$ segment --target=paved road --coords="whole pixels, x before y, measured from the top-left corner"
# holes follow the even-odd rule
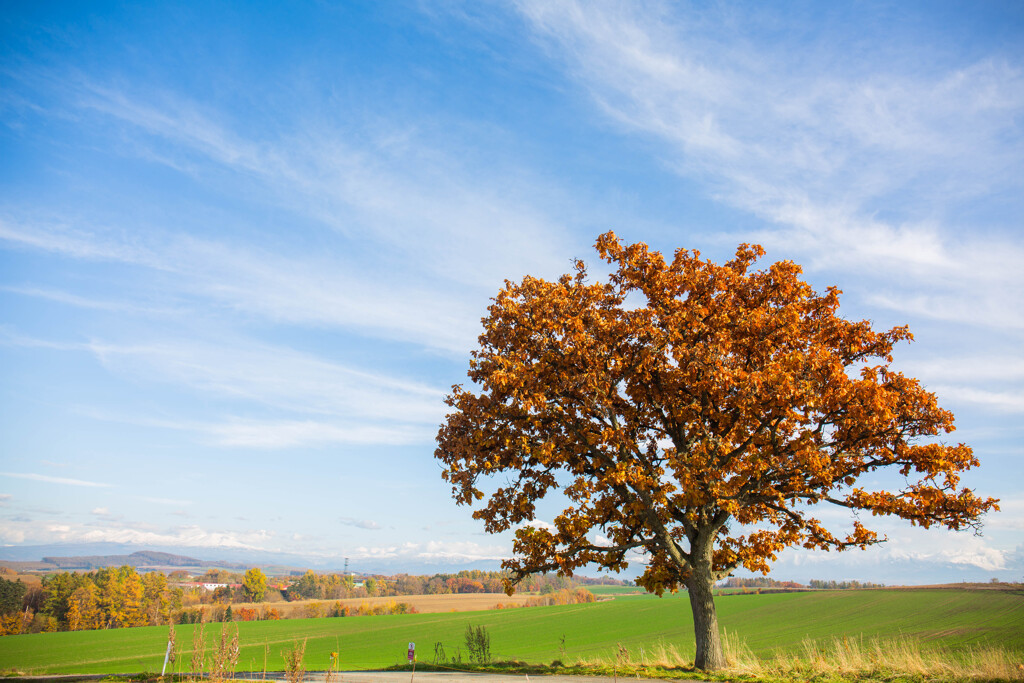
[[[407,672],[354,671],[356,672],[337,672],[332,675],[331,683],[613,683],[615,679],[611,677],[548,675],[531,677],[525,674],[502,674],[459,672],[417,672],[413,675]],[[305,683],[325,683],[326,677],[323,672],[307,673],[304,679]],[[268,673],[266,681],[285,681],[283,672]],[[262,673],[258,673],[249,680],[262,681]],[[619,678],[624,682],[651,679]],[[236,680],[240,679],[242,675],[236,675]]]
[[[408,672],[355,671],[351,672],[335,672],[331,677],[331,683],[612,683],[617,680],[626,683],[638,680],[648,681],[653,679],[620,678],[587,676],[537,675],[531,677],[525,674],[500,674],[460,672],[418,672],[413,675]],[[8,683],[74,683],[94,681],[104,678],[115,678],[102,675],[53,675],[47,676],[6,677],[2,680]],[[283,683],[287,680],[283,672],[250,673],[235,674],[235,681]],[[326,683],[326,674],[322,672],[305,673],[304,683]]]

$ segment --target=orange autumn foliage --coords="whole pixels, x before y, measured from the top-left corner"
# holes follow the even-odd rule
[[[953,418],[919,382],[890,368],[894,344],[913,338],[906,326],[875,332],[868,321],[850,321],[838,316],[840,290],[832,288],[819,295],[801,279],[801,267],[787,260],[753,271],[763,248],[744,244],[723,266],[701,259],[699,252],[679,249],[670,262],[644,244],[624,245],[610,232],[598,237],[597,252],[613,268],[607,282],[590,283],[583,263],[554,283],[533,277],[505,284],[490,306],[468,373],[474,387],[455,386],[446,401],[453,410],[439,430],[437,454],[458,503],[472,505],[484,499],[481,477],[508,476],[473,514],[493,533],[516,528],[515,557],[503,564],[518,579],[533,572],[554,570],[565,574],[591,563],[613,570],[624,569],[634,551],[647,554],[647,568],[638,583],[654,592],[688,588],[697,632],[697,667],[712,669],[723,666],[711,585],[738,567],[765,572],[783,548],[834,549],[863,548],[884,539],[855,519],[845,533],[834,532],[813,516],[814,505],[827,503],[856,511],[900,517],[922,527],[976,528],[983,513],[997,505],[960,486],[959,473],[979,464],[969,446],[938,443],[934,438],[953,431]],[[857,484],[864,474],[893,467],[910,482],[898,491],[869,491]],[[570,502],[550,527],[533,524],[538,499],[559,490]]]

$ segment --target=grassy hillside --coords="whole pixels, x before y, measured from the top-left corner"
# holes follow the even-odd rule
[[[339,651],[343,670],[377,668],[403,661],[408,643],[416,642],[419,662],[432,662],[436,643],[442,643],[449,658],[461,647],[464,659],[463,633],[467,623],[486,625],[491,633],[493,655],[499,659],[517,659],[532,663],[610,657],[620,643],[637,656],[642,646],[648,655],[661,643],[692,657],[693,633],[686,595],[657,597],[640,595],[591,604],[494,611],[238,623],[241,643],[240,670],[261,670],[265,660],[268,670],[283,669],[282,652],[296,640],[308,639],[306,665],[311,670],[327,668],[330,652]],[[756,652],[767,654],[778,648],[799,651],[803,638],[826,640],[835,636],[896,638],[906,636],[920,639],[928,647],[962,650],[978,645],[992,645],[1024,654],[1024,592],[948,590],[877,590],[722,596],[717,600],[722,628],[739,635]],[[106,673],[159,671],[166,645],[167,627],[0,637],[0,670],[16,669],[33,673]],[[180,670],[187,669],[194,626],[177,626]],[[206,626],[209,643],[219,634],[220,624]]]

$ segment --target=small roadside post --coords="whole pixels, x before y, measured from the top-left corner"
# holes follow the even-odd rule
[[[407,656],[408,660],[412,665],[412,672],[410,680],[410,683],[414,680],[415,670],[415,642],[410,642],[408,647],[408,651]]]
[[[165,675],[166,669],[173,645],[173,642],[169,640],[166,648],[165,657],[161,674],[161,678]]]

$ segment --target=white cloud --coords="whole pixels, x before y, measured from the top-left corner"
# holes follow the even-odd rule
[[[209,530],[193,525],[160,530],[142,523],[127,524],[116,519],[104,519],[104,526],[98,528],[89,524],[67,523],[44,523],[36,521],[8,522],[0,530],[0,542],[16,544],[91,543],[119,543],[139,545],[270,550],[283,550],[272,533],[262,530],[232,531],[221,531]]]
[[[1019,498],[1013,499],[1005,498],[999,501],[1000,511],[989,513],[986,518],[986,529],[994,532],[1002,530],[1015,532],[1024,531],[1024,499]]]
[[[390,560],[399,557],[399,546],[384,546],[370,547],[362,546],[357,548],[353,551],[352,556],[358,559]]]
[[[38,481],[46,483],[84,487],[111,487],[111,484],[70,478],[56,477],[33,473],[22,473],[0,472],[0,476]]]
[[[98,508],[93,508],[91,514],[97,519],[104,522],[120,522],[124,519],[124,515],[114,514],[107,508],[100,507]]]
[[[0,541],[6,544],[15,545],[25,544],[26,535],[24,531],[18,530],[0,529]]]
[[[473,542],[453,542],[431,541],[425,544],[413,544],[411,548],[415,549],[414,557],[425,560],[440,561],[463,562],[483,561],[488,560],[493,561],[502,560],[510,557],[511,553],[508,547],[498,544],[480,544]]]
[[[1024,411],[1024,358],[994,352],[984,356],[959,356],[946,358],[912,359],[899,359],[896,364],[897,368],[910,376],[918,378],[928,390],[937,393],[941,406],[950,403],[966,403],[988,407],[1004,413],[1015,413]]]
[[[224,423],[195,426],[200,430],[208,433],[215,444],[228,447],[285,448],[300,446],[315,446],[331,444],[369,444],[402,445],[429,441],[437,430],[433,427],[412,427],[400,424],[389,425],[335,424],[310,420],[293,421],[277,420],[245,420],[234,418]]]
[[[975,404],[991,408],[1000,411],[1010,413],[1019,413],[1024,412],[1024,394],[1020,391],[992,391],[961,386],[936,385],[928,387],[943,399]]]
[[[382,528],[380,524],[372,520],[364,519],[359,519],[348,517],[343,517],[338,521],[345,525],[368,530],[379,530]]]
[[[916,544],[908,545],[904,539],[885,548],[881,554],[884,559],[909,560],[916,562],[927,563],[943,562],[974,567],[988,571],[998,571],[1006,568],[1005,551],[991,547],[983,539],[967,535],[953,536],[948,532],[939,531],[940,538],[933,539],[927,549],[922,549]],[[935,549],[935,545],[941,545],[940,549]]]
[[[189,506],[193,504],[193,501],[184,499],[176,499],[157,497],[142,496],[139,499],[145,502],[159,505],[182,506]]]
[[[1010,551],[986,538],[966,533],[937,528],[927,529],[911,528],[896,521],[876,523],[873,527],[884,533],[888,540],[865,550],[851,550],[839,553],[831,553],[793,548],[785,550],[773,567],[773,573],[780,576],[798,573],[807,578],[820,578],[826,574],[832,576],[844,575],[848,578],[892,582],[895,575],[897,582],[910,584],[931,583],[938,577],[950,577],[949,570],[953,567],[965,572],[1000,572],[1009,569]]]
[[[1024,380],[1024,358],[1019,356],[997,355],[983,356],[959,356],[954,359],[947,358],[903,360],[899,362],[900,369],[911,375],[930,382],[947,382],[982,381],[989,383],[1019,382]]]
[[[355,549],[352,555],[355,559],[368,560],[398,560],[421,561],[432,563],[491,561],[503,560],[511,555],[510,548],[498,544],[486,545],[468,541],[455,542],[430,541],[423,543],[407,542],[403,544],[377,547],[365,546]]]

